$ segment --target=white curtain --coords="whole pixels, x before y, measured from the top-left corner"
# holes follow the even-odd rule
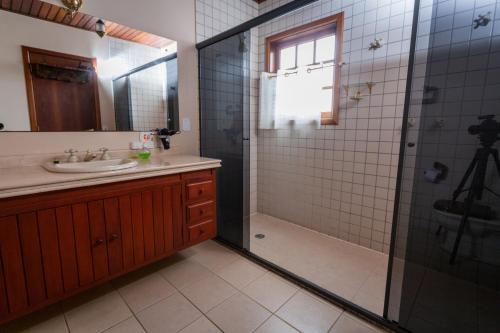
[[[332,101],[333,72],[334,68],[331,66],[314,66],[304,67],[293,70],[280,70],[277,74],[266,73],[262,73],[261,79],[259,128],[263,129],[282,128],[286,128],[292,126],[303,126],[308,125],[319,126],[321,116],[321,112],[326,112],[331,111]]]

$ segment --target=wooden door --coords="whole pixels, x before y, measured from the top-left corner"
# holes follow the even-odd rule
[[[31,131],[80,131],[101,130],[101,124],[98,89],[98,82],[96,72],[96,59],[31,48],[23,46],[23,54],[31,127]]]

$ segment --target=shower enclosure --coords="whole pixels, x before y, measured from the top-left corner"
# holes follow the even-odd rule
[[[199,44],[201,155],[221,159],[222,167],[218,173],[218,239],[240,250],[245,254],[347,309],[395,330],[418,332],[495,332],[500,325],[497,314],[500,310],[500,202],[500,175],[491,157],[486,163],[482,197],[478,196],[469,218],[464,220],[464,200],[471,185],[469,178],[453,205],[453,196],[481,143],[478,134],[493,136],[492,151],[498,148],[500,110],[500,2],[495,0],[397,1],[390,4],[372,0],[348,2],[310,0],[293,1],[269,11],[262,10],[259,17]],[[305,128],[269,128],[261,125],[263,92],[260,78],[265,71],[266,39],[274,35],[343,12],[343,57],[333,60],[340,70],[340,108],[338,124]]]

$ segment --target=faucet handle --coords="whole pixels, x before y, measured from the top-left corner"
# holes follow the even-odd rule
[[[64,152],[72,155],[78,152],[79,151],[72,148],[65,150]]]

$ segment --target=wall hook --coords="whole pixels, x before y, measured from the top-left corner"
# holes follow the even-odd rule
[[[491,20],[491,12],[487,12],[487,13],[482,15],[480,14],[479,14],[477,19],[474,19],[474,29],[478,29],[481,26],[487,26]]]
[[[384,40],[382,38],[378,39],[376,37],[374,41],[370,43],[368,51],[374,51],[382,47],[382,43],[380,43]]]

